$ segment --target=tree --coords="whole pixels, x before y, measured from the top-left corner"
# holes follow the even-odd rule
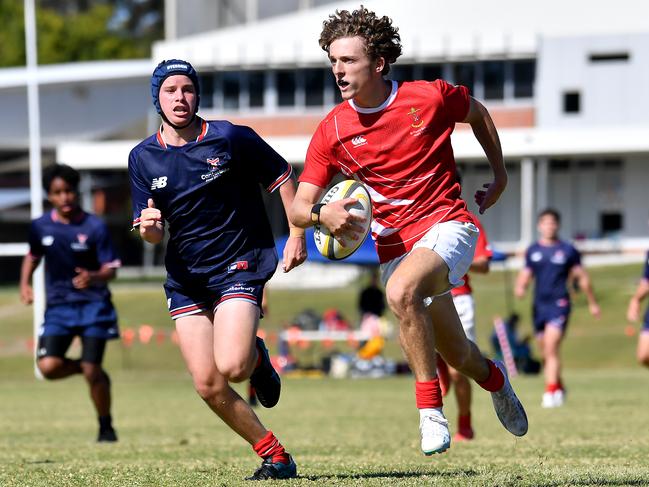
[[[39,64],[44,64],[109,59],[125,59],[149,57],[151,43],[162,35],[162,28],[149,30],[141,36],[136,36],[129,32],[111,31],[108,27],[114,12],[114,5],[99,3],[85,10],[76,11],[70,14],[62,14],[53,9],[38,7],[36,16]],[[6,19],[0,34],[0,67],[25,65],[23,3],[15,0],[0,0],[0,18]]]

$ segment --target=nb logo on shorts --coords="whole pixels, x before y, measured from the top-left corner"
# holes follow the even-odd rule
[[[166,187],[168,178],[167,176],[163,176],[158,178],[154,178],[152,181],[151,190],[160,189]]]

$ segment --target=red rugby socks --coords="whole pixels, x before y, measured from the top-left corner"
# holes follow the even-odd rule
[[[286,464],[290,463],[290,459],[283,446],[276,438],[272,431],[268,431],[266,435],[253,446],[254,451],[263,459],[271,457],[273,463],[277,463],[280,462]]]
[[[499,391],[503,387],[505,380],[503,373],[496,366],[493,361],[486,359],[489,369],[489,374],[486,380],[482,382],[476,381],[479,386],[486,390],[490,392],[495,392]]]
[[[439,380],[439,378],[432,379],[434,380],[421,382],[417,381],[415,383],[415,388],[416,404],[418,409],[438,408],[442,408],[442,395]]]

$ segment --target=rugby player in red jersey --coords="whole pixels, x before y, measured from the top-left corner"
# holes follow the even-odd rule
[[[491,392],[498,418],[511,433],[521,437],[528,431],[527,417],[506,376],[503,365],[486,359],[464,333],[450,294],[451,289],[460,284],[471,263],[479,231],[461,199],[450,136],[457,121],[470,124],[492,167],[494,177],[475,197],[482,213],[494,204],[506,187],[507,177],[497,132],[485,107],[470,96],[466,87],[451,85],[442,80],[398,83],[384,79],[401,52],[400,37],[390,20],[362,7],[353,11],[338,11],[325,21],[319,42],[328,55],[343,101],[331,111],[319,125],[308,149],[304,170],[290,214],[291,221],[302,228],[321,222],[336,236],[361,231],[358,220],[344,208],[355,200],[345,199],[324,206],[317,202],[336,173],[364,182],[373,199],[372,233],[376,241],[389,306],[399,320],[401,344],[415,377],[415,396],[420,415],[421,448],[426,455],[444,451],[451,445],[448,424],[442,412],[442,398],[436,373],[435,348],[447,363]],[[428,306],[423,302],[428,296],[433,298]]]

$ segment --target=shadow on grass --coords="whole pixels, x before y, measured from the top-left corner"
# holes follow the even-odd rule
[[[433,476],[438,477],[472,477],[477,475],[477,472],[471,469],[464,470],[420,472],[406,471],[372,472],[361,473],[312,475],[298,476],[300,478],[314,481],[330,479],[369,479],[374,478],[397,479],[413,478]]]
[[[551,481],[536,484],[536,487],[560,487],[565,485],[576,486],[645,486],[649,485],[647,479],[605,479],[593,478],[591,479],[581,479],[565,481]]]

